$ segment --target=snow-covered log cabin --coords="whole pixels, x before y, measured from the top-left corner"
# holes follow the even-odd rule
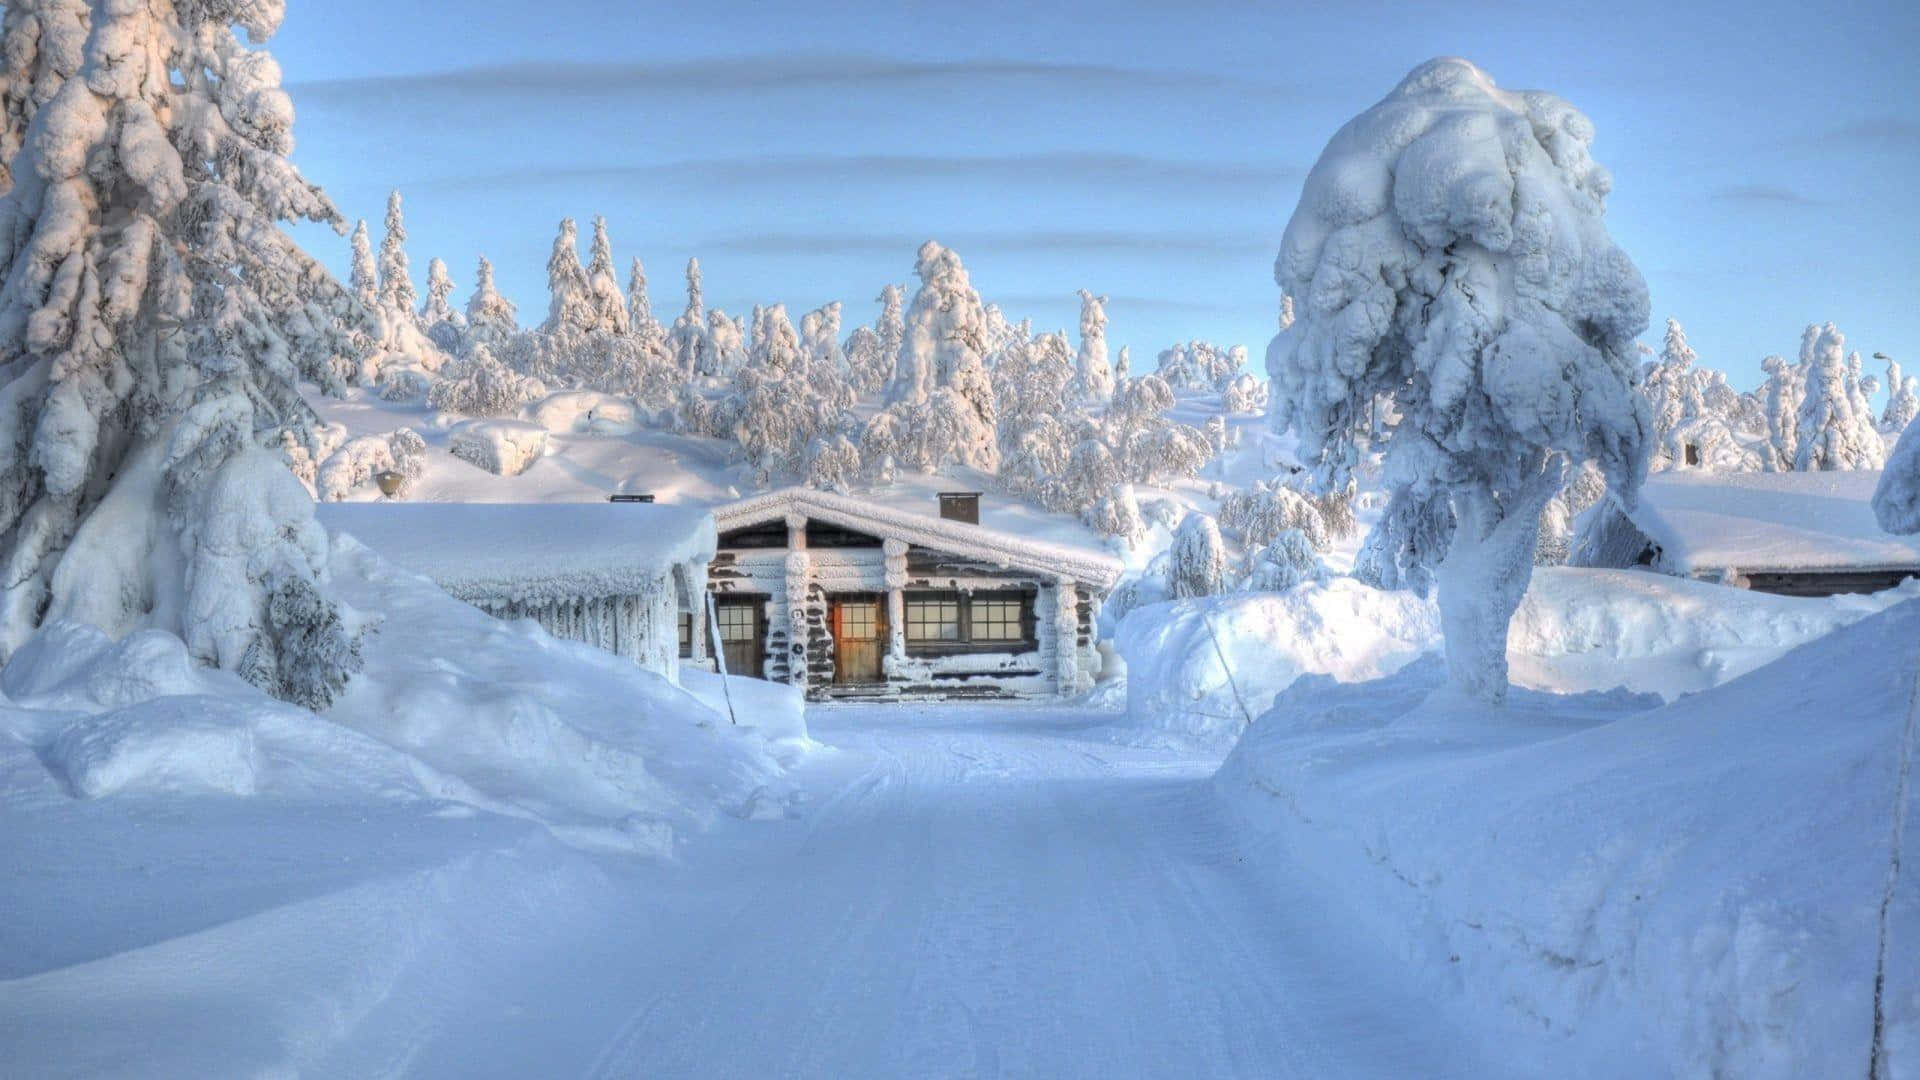
[[[1078,693],[1091,685],[1100,665],[1094,630],[1098,607],[1122,574],[1119,562],[1098,551],[1040,542],[979,526],[977,493],[942,495],[942,517],[904,512],[861,499],[791,487],[715,508],[719,550],[707,575],[718,633],[712,636],[699,611],[682,621],[683,650],[694,663],[711,664],[707,642],[717,635],[728,671],[799,685],[810,699],[872,698],[1040,697]]]
[[[1609,568],[1645,567],[1659,572],[1787,595],[1814,596],[1880,591],[1920,574],[1920,537],[1890,535],[1880,528],[1870,505],[1880,474],[1878,470],[1763,473],[1685,470],[1659,473],[1647,478],[1636,506],[1628,511],[1608,496],[1587,513],[1573,553],[1573,565]]]
[[[330,532],[346,532],[396,565],[427,577],[453,596],[500,618],[532,618],[554,636],[603,648],[677,681],[680,616],[703,602],[707,567],[716,552],[713,518],[706,510],[641,503],[553,504],[403,503],[321,503],[318,517]]]

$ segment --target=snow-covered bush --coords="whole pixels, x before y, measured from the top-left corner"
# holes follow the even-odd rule
[[[520,416],[556,434],[624,435],[633,433],[643,427],[643,417],[632,400],[594,391],[564,391],[548,395],[521,408]]]
[[[468,421],[453,429],[449,442],[449,453],[489,472],[502,476],[516,476],[523,472],[543,455],[546,448],[547,430],[538,424],[515,420],[493,419]]]
[[[316,480],[317,496],[322,501],[342,501],[359,488],[371,482],[378,473],[396,470],[391,445],[387,437],[369,434],[354,437],[325,459],[318,469]]]
[[[1631,500],[1645,471],[1647,404],[1635,391],[1635,338],[1647,325],[1647,289],[1637,270],[1608,236],[1601,218],[1612,180],[1587,154],[1594,128],[1584,115],[1550,93],[1508,93],[1466,61],[1440,58],[1417,67],[1386,99],[1340,129],[1313,169],[1285,234],[1275,273],[1284,292],[1302,299],[1297,322],[1274,338],[1267,355],[1279,429],[1299,432],[1301,453],[1325,487],[1343,487],[1374,440],[1374,403],[1389,398],[1398,416],[1386,435],[1389,483],[1405,497],[1389,503],[1389,513],[1419,511],[1445,491],[1455,523],[1438,570],[1450,668],[1457,687],[1491,702],[1506,694],[1506,629],[1529,578],[1541,514],[1571,462],[1596,460],[1618,497]]]
[[[1227,557],[1225,547],[1215,520],[1207,515],[1195,512],[1187,515],[1181,522],[1174,536],[1168,573],[1169,593],[1176,599],[1215,595],[1223,591],[1227,569]]]
[[[0,394],[9,404],[0,420],[0,580],[0,654],[11,654],[43,620],[73,617],[121,634],[136,620],[179,632],[197,661],[244,672],[269,689],[282,689],[275,672],[295,662],[266,620],[267,598],[287,580],[325,585],[310,496],[282,461],[285,434],[315,457],[317,420],[299,395],[299,378],[337,388],[356,358],[354,300],[279,227],[296,218],[345,228],[333,204],[290,163],[292,108],[272,58],[240,41],[265,42],[279,26],[281,5],[94,4],[79,68],[34,114],[30,136],[9,163],[13,185],[0,209]]]
[[[1300,531],[1316,551],[1330,549],[1334,535],[1319,505],[1313,500],[1288,486],[1257,484],[1253,491],[1230,493],[1220,503],[1219,524],[1237,537],[1246,548],[1253,548],[1270,544],[1288,531]]]
[[[1130,542],[1146,533],[1146,528],[1132,486],[1128,484],[1117,484],[1093,503],[1081,516],[1089,527],[1102,534]]]
[[[1328,572],[1304,531],[1288,528],[1266,545],[1250,550],[1244,558],[1241,573],[1241,587],[1249,591],[1282,592],[1305,582],[1323,580]]]
[[[447,366],[433,383],[427,395],[427,405],[437,410],[479,417],[514,415],[522,405],[545,394],[547,388],[538,380],[521,375],[497,360],[487,345],[477,345],[467,357]]]
[[[1243,372],[1230,379],[1222,393],[1222,407],[1227,413],[1242,414],[1254,414],[1264,411],[1268,405],[1268,384],[1249,373]]]
[[[1245,346],[1220,347],[1205,341],[1195,340],[1190,342],[1177,344],[1159,354],[1157,375],[1174,388],[1204,391],[1223,391],[1238,375],[1243,374],[1247,356]]]
[[[388,435],[388,442],[394,470],[404,478],[394,497],[404,497],[412,486],[424,475],[426,468],[427,444],[419,434],[411,429],[403,427]]]
[[[807,451],[805,469],[805,482],[808,487],[842,493],[850,493],[861,479],[862,463],[860,450],[846,435],[836,432],[816,437],[810,444]]]
[[[416,402],[424,400],[431,393],[434,377],[418,367],[395,367],[382,368],[378,376],[377,395],[382,401],[397,402]]]

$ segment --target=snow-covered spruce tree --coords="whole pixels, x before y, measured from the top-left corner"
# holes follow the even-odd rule
[[[1225,546],[1213,517],[1197,512],[1189,512],[1181,522],[1173,539],[1168,577],[1171,595],[1175,600],[1216,595],[1223,591],[1227,569],[1227,556]]]
[[[1113,405],[1103,420],[1104,436],[1119,464],[1124,479],[1133,483],[1152,483],[1196,475],[1214,453],[1203,431],[1171,420],[1166,415],[1175,403],[1173,392],[1166,382],[1156,374],[1133,379],[1118,387]]]
[[[479,259],[475,280],[476,284],[466,306],[467,337],[469,342],[499,348],[518,331],[516,307],[496,289],[492,265],[484,256]]]
[[[1905,431],[1920,412],[1920,378],[1905,375],[1897,362],[1884,354],[1876,353],[1875,357],[1887,365],[1888,401],[1880,420],[1881,431],[1886,434],[1899,434]]]
[[[1542,510],[1561,485],[1568,462],[1595,460],[1618,498],[1633,500],[1644,475],[1649,416],[1635,385],[1635,339],[1649,321],[1646,285],[1601,222],[1611,177],[1588,156],[1593,127],[1584,115],[1553,94],[1504,92],[1469,62],[1445,57],[1418,66],[1386,99],[1339,130],[1315,166],[1287,228],[1275,273],[1283,291],[1301,299],[1296,325],[1276,336],[1267,353],[1279,428],[1299,431],[1301,452],[1324,488],[1344,488],[1373,437],[1370,419],[1375,398],[1389,396],[1399,416],[1386,435],[1389,473],[1405,513],[1406,494],[1446,495],[1456,522],[1437,575],[1450,674],[1456,687],[1486,702],[1505,700],[1507,627],[1529,581]]]
[[[886,396],[887,403],[914,406],[926,404],[938,388],[952,384],[954,374],[970,360],[977,363],[984,358],[986,321],[982,304],[957,253],[930,240],[920,248],[914,269],[921,282],[907,314],[895,374]]]
[[[594,326],[595,314],[585,269],[579,261],[577,226],[573,218],[564,218],[560,223],[547,265],[549,296],[548,317],[541,327],[544,333],[569,332],[585,332]]]
[[[639,256],[634,256],[631,261],[627,291],[628,320],[631,331],[637,334],[658,333],[664,341],[665,329],[659,323],[653,313],[644,266]]]
[[[10,0],[0,20],[0,105],[4,110],[4,129],[0,129],[0,195],[12,187],[10,165],[24,144],[32,118],[80,68],[91,21],[88,0]]]
[[[451,296],[455,287],[443,258],[434,257],[429,264],[427,286],[427,300],[420,314],[420,322],[435,345],[449,354],[460,352],[464,320],[451,303]]]
[[[1113,374],[1116,385],[1129,378],[1131,369],[1130,346],[1123,345],[1118,353],[1113,366]]]
[[[1222,407],[1227,413],[1242,414],[1254,414],[1264,411],[1268,405],[1268,384],[1250,373],[1242,372],[1232,378],[1222,392]]]
[[[885,286],[878,298],[883,309],[874,326],[880,340],[880,368],[876,370],[879,388],[888,385],[893,378],[906,331],[904,311],[905,294],[903,286],[891,284]]]
[[[1767,437],[1763,452],[1763,463],[1767,472],[1794,470],[1798,441],[1797,423],[1799,411],[1805,391],[1805,373],[1800,366],[1790,364],[1778,355],[1769,355],[1762,360],[1762,368],[1768,377],[1763,388],[1767,429]]]
[[[1800,471],[1821,471],[1880,468],[1885,459],[1885,445],[1870,414],[1862,415],[1858,408],[1857,391],[1849,385],[1849,365],[1845,358],[1844,337],[1831,322],[1820,326],[1809,325],[1803,336],[1800,367],[1805,373],[1804,393],[1796,417],[1793,468]]]
[[[732,374],[747,362],[748,349],[746,323],[741,319],[728,316],[724,310],[716,308],[707,312],[707,325],[704,340],[695,339],[694,344],[699,347],[700,374],[722,377]]]
[[[356,223],[350,239],[351,262],[350,271],[350,287],[356,299],[371,310],[379,304],[378,274],[366,222],[363,218]]]
[[[1105,330],[1108,319],[1104,308],[1109,299],[1105,296],[1096,296],[1086,289],[1080,289],[1077,293],[1081,301],[1079,321],[1080,341],[1077,357],[1076,396],[1084,403],[1104,404],[1112,398],[1115,380],[1108,357]]]
[[[472,417],[499,417],[515,415],[520,406],[545,394],[547,389],[539,380],[522,375],[498,360],[486,343],[475,343],[468,355],[445,366],[433,382],[426,401],[430,408]]]
[[[1300,530],[1286,530],[1265,546],[1249,550],[1243,561],[1240,576],[1240,588],[1250,591],[1282,592],[1306,582],[1321,580],[1329,575],[1317,552]]]
[[[397,321],[414,320],[417,295],[410,278],[409,258],[404,248],[407,240],[400,191],[394,190],[389,193],[385,221],[385,230],[379,256],[378,270],[379,276],[378,293],[379,305],[384,315]]]
[[[1686,464],[1680,431],[1707,414],[1699,373],[1693,367],[1698,356],[1687,341],[1684,330],[1675,318],[1667,319],[1665,339],[1659,357],[1644,366],[1641,383],[1643,395],[1648,399],[1652,426],[1649,459],[1650,469],[1660,470]]]
[[[1889,456],[1877,486],[1872,505],[1881,528],[1892,534],[1920,534],[1920,424],[1909,423]]]
[[[708,324],[703,304],[701,272],[697,258],[689,258],[686,270],[687,303],[682,315],[675,320],[669,332],[669,347],[675,362],[685,376],[690,378],[696,375],[717,374],[713,369],[707,346],[707,332]]]
[[[861,450],[844,434],[837,431],[815,437],[808,446],[804,471],[805,484],[810,488],[849,494],[859,482],[862,472]]]
[[[297,704],[324,708],[359,664],[357,638],[324,593],[326,537],[313,518],[311,498],[282,460],[285,435],[317,457],[319,425],[296,388],[302,376],[335,386],[349,330],[329,317],[351,306],[346,294],[277,226],[298,218],[345,228],[336,208],[290,164],[292,109],[270,56],[240,44],[234,26],[263,42],[279,27],[280,4],[227,5],[96,4],[79,71],[35,115],[0,210],[0,399],[0,651],[11,654],[43,620],[71,617],[118,634],[142,625],[180,632],[196,660],[237,671],[255,684]]]
[[[1067,420],[1073,413],[1070,400],[1076,377],[1074,356],[1064,334],[1049,333],[1030,340],[1016,340],[1002,353],[994,371],[1001,455],[999,478],[1012,492],[1039,495],[1044,503],[1048,489],[1057,483],[1075,441]],[[1112,484],[1108,480],[1073,509],[1082,507]]]
[[[590,256],[590,263],[586,271],[587,293],[592,315],[590,329],[615,334],[627,334],[631,329],[631,320],[627,298],[619,285],[606,222],[604,216],[595,216]]]

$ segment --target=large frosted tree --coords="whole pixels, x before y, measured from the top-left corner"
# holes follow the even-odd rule
[[[1551,93],[1505,91],[1466,60],[1443,58],[1420,65],[1385,99],[1341,128],[1315,164],[1284,236],[1275,274],[1283,292],[1296,298],[1297,322],[1274,338],[1267,354],[1279,427],[1299,432],[1302,455],[1325,490],[1343,490],[1373,441],[1375,400],[1390,399],[1395,420],[1382,427],[1391,497],[1381,535],[1427,535],[1443,502],[1452,521],[1436,571],[1450,673],[1456,686],[1483,701],[1503,701],[1507,687],[1506,641],[1509,622],[1530,579],[1542,513],[1572,463],[1594,461],[1618,499],[1633,500],[1645,472],[1649,417],[1635,384],[1635,338],[1649,322],[1647,288],[1633,264],[1608,236],[1602,218],[1611,177],[1588,156],[1594,128],[1583,114]]]
[[[1081,301],[1079,324],[1081,338],[1077,356],[1077,388],[1082,402],[1103,406],[1113,397],[1115,380],[1113,370],[1109,362],[1105,331],[1108,320],[1105,310],[1108,297],[1095,295],[1084,288],[1077,293]]]
[[[338,607],[326,597],[326,537],[313,519],[311,498],[280,458],[281,447],[316,455],[318,423],[296,388],[302,376],[336,387],[351,350],[352,299],[278,226],[296,218],[345,227],[332,203],[290,164],[292,109],[271,56],[242,44],[235,29],[262,43],[279,27],[281,3],[181,4],[96,0],[80,68],[36,114],[12,167],[14,186],[0,203],[0,652],[12,653],[45,619],[74,618],[119,633],[144,625],[179,632],[197,660],[230,669],[288,700],[323,707],[358,665],[357,648]]]
[[[1795,428],[1794,469],[1804,471],[1879,468],[1885,460],[1885,444],[1856,384],[1857,377],[1845,354],[1845,337],[1833,324],[1809,325],[1803,335],[1800,365],[1805,374],[1804,395],[1800,401]]]
[[[547,266],[550,303],[548,317],[542,328],[547,333],[585,332],[593,327],[594,311],[585,269],[579,261],[577,226],[573,218],[565,218],[560,223]]]
[[[397,323],[412,322],[416,317],[417,294],[410,276],[410,263],[405,247],[408,237],[405,227],[402,198],[398,189],[390,192],[386,210],[385,229],[378,262],[378,296],[383,315]]]
[[[0,129],[0,195],[12,186],[11,163],[23,145],[29,124],[35,115],[80,68],[90,23],[88,0],[10,0],[0,16],[0,109],[4,109],[4,129]]]

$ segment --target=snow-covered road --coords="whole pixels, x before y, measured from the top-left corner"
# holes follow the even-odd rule
[[[1345,932],[1339,911],[1253,872],[1206,789],[1213,758],[1116,746],[1099,737],[1098,715],[1053,709],[859,706],[813,711],[815,736],[837,749],[816,756],[800,776],[812,797],[792,821],[733,823],[704,838],[680,866],[639,872],[617,892],[644,898],[615,925],[595,927],[508,978],[496,1001],[475,1001],[434,1037],[409,1046],[405,1071],[432,1075],[745,1076],[1484,1076],[1498,1073],[1468,1051],[1446,1011],[1418,998],[1372,945]]]

